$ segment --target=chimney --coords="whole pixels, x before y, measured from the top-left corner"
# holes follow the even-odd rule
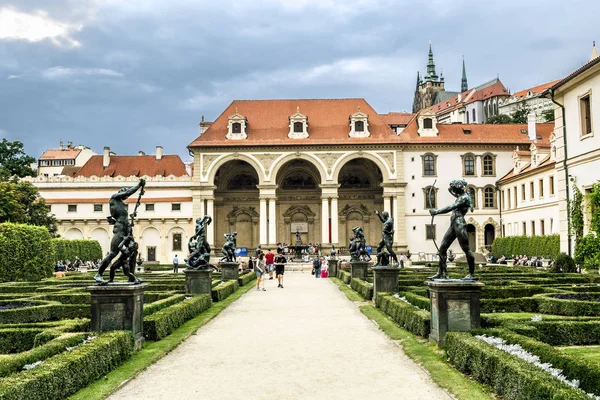
[[[62,150],[64,149],[63,141],[61,139],[59,146],[61,151]]]
[[[70,141],[67,142],[67,147],[68,149],[72,149],[73,147],[73,143]]]
[[[138,156],[145,156],[146,155],[145,152],[141,151],[139,151],[138,154]]]
[[[459,93],[457,99],[457,103],[460,103],[462,99],[462,93]]]
[[[532,141],[536,140],[537,136],[536,129],[536,115],[534,112],[530,112],[527,116],[528,126],[528,139]]]
[[[161,146],[156,146],[156,160],[161,160],[163,156],[163,147]]]
[[[110,147],[104,147],[103,156],[103,168],[107,168],[109,166],[110,162]]]

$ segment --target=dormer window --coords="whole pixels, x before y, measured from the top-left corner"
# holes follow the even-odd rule
[[[418,134],[421,136],[437,136],[439,132],[437,125],[438,121],[435,112],[431,110],[427,110],[422,112],[418,119],[418,127],[419,125]]]
[[[247,139],[246,127],[247,129],[247,122],[246,118],[242,115],[238,113],[237,106],[235,113],[228,118],[228,132],[226,136],[227,139],[238,140]]]
[[[287,137],[294,139],[301,139],[309,137],[308,130],[308,118],[300,112],[299,107],[297,107],[296,113],[289,117],[290,125],[289,124],[290,130]]]
[[[368,115],[360,111],[360,105],[358,111],[350,116],[350,128],[349,137],[369,137],[370,133],[368,130]]]

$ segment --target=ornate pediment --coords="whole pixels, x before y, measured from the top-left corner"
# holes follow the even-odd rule
[[[247,119],[242,115],[238,113],[237,106],[235,112],[235,113],[228,117],[228,132],[226,136],[227,139],[238,140],[242,140],[247,138],[246,127],[247,129]]]
[[[313,222],[316,216],[316,214],[311,210],[309,206],[305,205],[292,205],[283,213],[284,221],[289,224],[293,215],[299,213],[304,214],[309,222]]]
[[[289,129],[288,137],[292,139],[303,139],[309,137],[308,130],[308,117],[301,113],[298,106],[297,111],[289,117]]]
[[[421,136],[437,136],[439,132],[437,125],[437,116],[433,110],[426,110],[420,114],[418,118],[418,134]]]
[[[350,128],[349,137],[355,137],[361,138],[370,136],[370,133],[368,129],[368,115],[360,111],[360,105],[357,112],[353,114],[349,117],[350,123]]]

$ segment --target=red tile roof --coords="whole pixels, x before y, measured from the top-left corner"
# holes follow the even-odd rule
[[[103,155],[97,155],[91,157],[75,176],[77,177],[104,176],[108,176],[115,177],[120,175],[125,177],[134,176],[168,176],[173,175],[178,177],[183,176],[188,176],[185,166],[179,156],[175,155],[164,155],[161,160],[157,160],[155,156],[111,156],[109,167],[103,168]]]
[[[555,80],[550,82],[517,92],[512,95],[512,97],[516,98],[520,98],[525,97],[527,96],[529,91],[530,91],[537,94],[542,92],[546,89],[559,82],[559,80]]]
[[[478,144],[482,143],[491,144],[505,144],[524,145],[528,146],[532,143],[528,138],[527,132],[528,124],[438,124],[436,125],[439,132],[437,136],[419,136],[417,120],[413,120],[402,132],[398,137],[400,143],[413,144],[432,144],[436,143],[441,144],[449,143],[464,144]],[[544,124],[536,124],[536,134],[542,137],[542,141],[547,141],[554,128],[554,123],[548,123]]]
[[[81,153],[81,149],[71,149],[65,148],[67,149],[48,149],[40,156],[39,160],[68,160],[75,159]]]
[[[394,112],[390,112],[386,114],[379,114],[386,124],[391,125],[407,125],[417,114],[409,113]]]
[[[355,144],[394,143],[396,135],[382,118],[363,98],[354,99],[331,99],[265,100],[234,100],[205,132],[191,143],[188,147],[211,146],[238,146],[242,147],[267,145],[286,146],[294,146],[306,144]],[[246,130],[248,137],[244,140],[229,140],[225,137],[228,131],[228,117],[237,111],[247,119],[248,123]],[[296,114],[297,109],[308,118],[308,131],[309,137],[305,139],[288,139],[289,127],[289,116]],[[350,126],[349,117],[358,111],[360,106],[360,111],[368,115],[368,129],[371,135],[367,138],[349,138]]]
[[[500,184],[512,181],[514,179],[518,179],[524,176],[535,173],[542,169],[545,169],[546,167],[550,167],[555,165],[555,161],[551,161],[548,154],[542,161],[542,162],[535,166],[536,167],[531,168],[531,161],[517,174],[515,174],[513,169],[507,174],[498,180],[497,183],[501,183]]]
[[[433,110],[438,115],[447,113],[468,104],[478,101],[482,101],[491,97],[503,95],[508,96],[509,92],[504,86],[500,80],[488,86],[486,86],[480,89],[474,88],[464,92],[458,95],[443,101],[428,108],[429,110]],[[461,100],[458,100],[459,96]]]

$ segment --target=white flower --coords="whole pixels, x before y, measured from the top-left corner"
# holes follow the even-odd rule
[[[27,370],[33,369],[34,368],[43,363],[43,361],[37,361],[31,364],[28,364],[24,365],[22,369]]]

